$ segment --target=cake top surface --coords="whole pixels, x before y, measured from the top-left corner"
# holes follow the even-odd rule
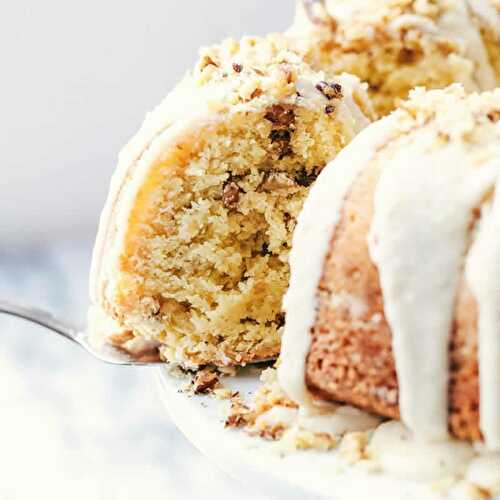
[[[364,114],[372,119],[375,115],[365,92],[366,86],[355,76],[345,74],[329,80],[322,71],[316,71],[300,57],[300,49],[286,37],[274,33],[265,37],[244,37],[239,41],[228,39],[219,44],[201,48],[198,60],[194,66],[153,111],[147,114],[141,129],[120,154],[120,160],[127,161],[141,153],[153,137],[177,121],[210,114],[250,111],[268,106],[275,102],[290,103],[314,109],[324,109],[331,101],[341,101],[355,113],[360,105]],[[340,84],[342,88],[335,93],[335,87],[327,88],[331,85]],[[348,97],[356,91],[356,103]],[[324,87],[325,82],[327,86],[325,92],[318,88],[318,84]],[[357,112],[358,119],[364,118]]]

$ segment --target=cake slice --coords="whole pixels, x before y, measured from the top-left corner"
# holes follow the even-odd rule
[[[323,167],[370,121],[373,113],[364,86],[353,76],[326,77],[322,72],[314,72],[278,35],[265,38],[245,38],[240,42],[230,41],[203,50],[195,68],[147,118],[139,132],[122,151],[101,220],[93,258],[91,288],[90,334],[96,343],[109,342],[139,356],[158,350],[164,359],[190,368],[202,365],[235,365],[278,356],[284,319],[281,303],[289,278],[288,256],[296,219],[309,188]]]
[[[500,90],[467,96],[459,85],[444,90],[414,91],[410,100],[394,113],[366,128],[320,175],[304,205],[293,240],[290,287],[285,298],[286,321],[279,372],[280,382],[290,397],[306,407],[316,400],[342,401],[385,417],[400,419],[418,436],[433,440],[445,439],[449,429],[458,439],[485,440],[488,449],[500,449],[500,211]]]
[[[393,110],[401,99],[406,99],[410,90],[418,86],[433,88],[443,88],[455,82],[462,83],[467,91],[489,90],[495,88],[498,82],[492,65],[498,68],[500,48],[498,34],[499,27],[498,12],[493,4],[496,0],[384,0],[373,1],[359,0],[298,0],[296,18],[288,34],[297,39],[303,50],[305,59],[314,67],[337,73],[345,71],[351,73],[368,82],[377,112],[382,116]]]

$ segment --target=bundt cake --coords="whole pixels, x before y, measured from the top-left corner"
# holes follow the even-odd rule
[[[499,79],[498,67],[500,59],[498,0],[299,0],[295,22],[287,34],[298,40],[304,51],[305,60],[314,67],[337,73],[346,71],[369,83],[371,93],[376,109],[381,116],[394,109],[400,99],[407,98],[409,91],[418,86],[433,88],[442,88],[455,82],[462,83],[467,91],[489,90],[496,87],[497,81],[491,63],[496,66]],[[488,57],[488,50],[491,56],[491,62]]]
[[[294,52],[287,49],[285,39],[278,36],[231,41],[203,50],[198,64],[147,118],[139,132],[122,151],[101,220],[91,268],[91,308],[89,316],[89,333],[95,343],[111,343],[138,356],[158,351],[165,360],[192,367],[208,364],[233,365],[277,356],[284,317],[281,304],[289,276],[288,256],[295,222],[307,192],[321,170],[374,116],[364,85],[349,74],[327,79],[323,73],[314,71]]]
[[[286,318],[278,380],[291,398],[306,407],[318,399],[345,402],[381,416],[402,420],[415,434],[429,440],[445,438],[450,431],[456,438],[474,441],[484,439],[487,448],[500,450],[500,174],[500,89],[467,96],[461,86],[454,85],[444,90],[415,90],[399,110],[366,128],[323,170],[309,194],[295,230],[290,261],[291,270],[290,287],[284,299]]]

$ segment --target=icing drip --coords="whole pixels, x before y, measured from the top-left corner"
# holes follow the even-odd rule
[[[500,181],[497,181],[495,196],[492,206],[484,206],[477,238],[472,247],[466,265],[466,279],[478,303],[478,350],[480,393],[480,426],[484,436],[487,447],[491,449],[500,450],[500,393],[498,386],[500,379],[500,287],[499,283],[500,265]],[[497,172],[500,170],[500,160],[491,168]]]
[[[327,253],[349,189],[363,170],[371,166],[381,169],[375,190],[373,219],[368,240],[371,259],[377,265],[383,297],[385,315],[392,332],[392,347],[397,373],[401,419],[418,442],[448,441],[449,369],[449,352],[458,288],[464,275],[477,305],[477,328],[480,398],[480,428],[484,436],[486,449],[500,451],[500,394],[498,387],[500,376],[500,285],[500,161],[499,122],[494,120],[499,93],[467,96],[456,87],[446,91],[430,92],[424,104],[437,112],[431,115],[415,112],[410,119],[400,110],[367,128],[326,167],[313,187],[298,220],[291,255],[291,284],[284,303],[287,316],[278,376],[283,389],[309,413],[313,407],[305,382],[306,366],[317,310],[317,291]],[[478,208],[483,209],[475,230],[470,231]],[[349,295],[336,294],[331,301],[349,301]],[[363,306],[351,301],[350,307],[354,316]]]
[[[440,32],[447,35],[452,39],[461,45],[466,54],[475,64],[474,78],[478,86],[478,89],[485,90],[494,89],[497,85],[496,77],[492,66],[489,60],[488,54],[479,29],[473,21],[470,14],[468,2],[461,0],[447,10],[441,17],[438,23]]]
[[[375,194],[375,208],[369,244],[372,260],[377,264],[383,293],[385,314],[392,331],[392,343],[398,378],[400,411],[402,420],[421,437],[428,439],[442,439],[447,437],[448,399],[448,354],[456,291],[468,239],[468,230],[473,209],[491,186],[493,172],[488,168],[472,169],[462,147],[454,143],[429,154],[422,154],[421,142],[413,141],[400,149],[384,166]],[[420,140],[430,143],[433,129],[420,133]]]
[[[489,29],[491,29],[496,37],[500,37],[500,8],[495,6],[492,0],[468,0],[470,7],[474,13],[474,14],[478,16],[481,22],[487,25]]]
[[[289,289],[284,299],[284,306],[287,316],[281,351],[281,363],[278,369],[279,382],[289,396],[303,406],[312,407],[312,401],[305,383],[305,373],[306,359],[310,346],[310,331],[316,318],[316,290],[322,273],[324,257],[327,252],[331,236],[339,219],[345,197],[352,184],[369,161],[375,156],[377,149],[387,141],[393,132],[392,128],[386,126],[386,118],[367,128],[357,136],[354,147],[348,146],[342,150],[334,162],[325,167],[311,189],[298,220],[290,255],[291,279]]]

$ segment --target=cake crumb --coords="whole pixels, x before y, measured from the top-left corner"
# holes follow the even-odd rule
[[[242,428],[247,426],[254,422],[255,418],[254,414],[241,398],[239,394],[235,394],[231,399],[231,404],[229,413],[225,421],[225,428]]]
[[[365,432],[352,432],[345,435],[341,442],[339,450],[341,456],[347,463],[351,465],[367,458],[366,453],[366,449],[368,442],[368,434]]]
[[[212,393],[219,383],[219,372],[209,369],[204,369],[197,372],[194,378],[192,385],[192,392],[197,395],[204,394],[208,394]]]
[[[338,446],[339,438],[335,436],[325,433],[315,433],[309,430],[298,427],[293,427],[284,432],[279,444],[279,450],[285,453],[300,450],[308,450],[329,451],[334,449]]]

